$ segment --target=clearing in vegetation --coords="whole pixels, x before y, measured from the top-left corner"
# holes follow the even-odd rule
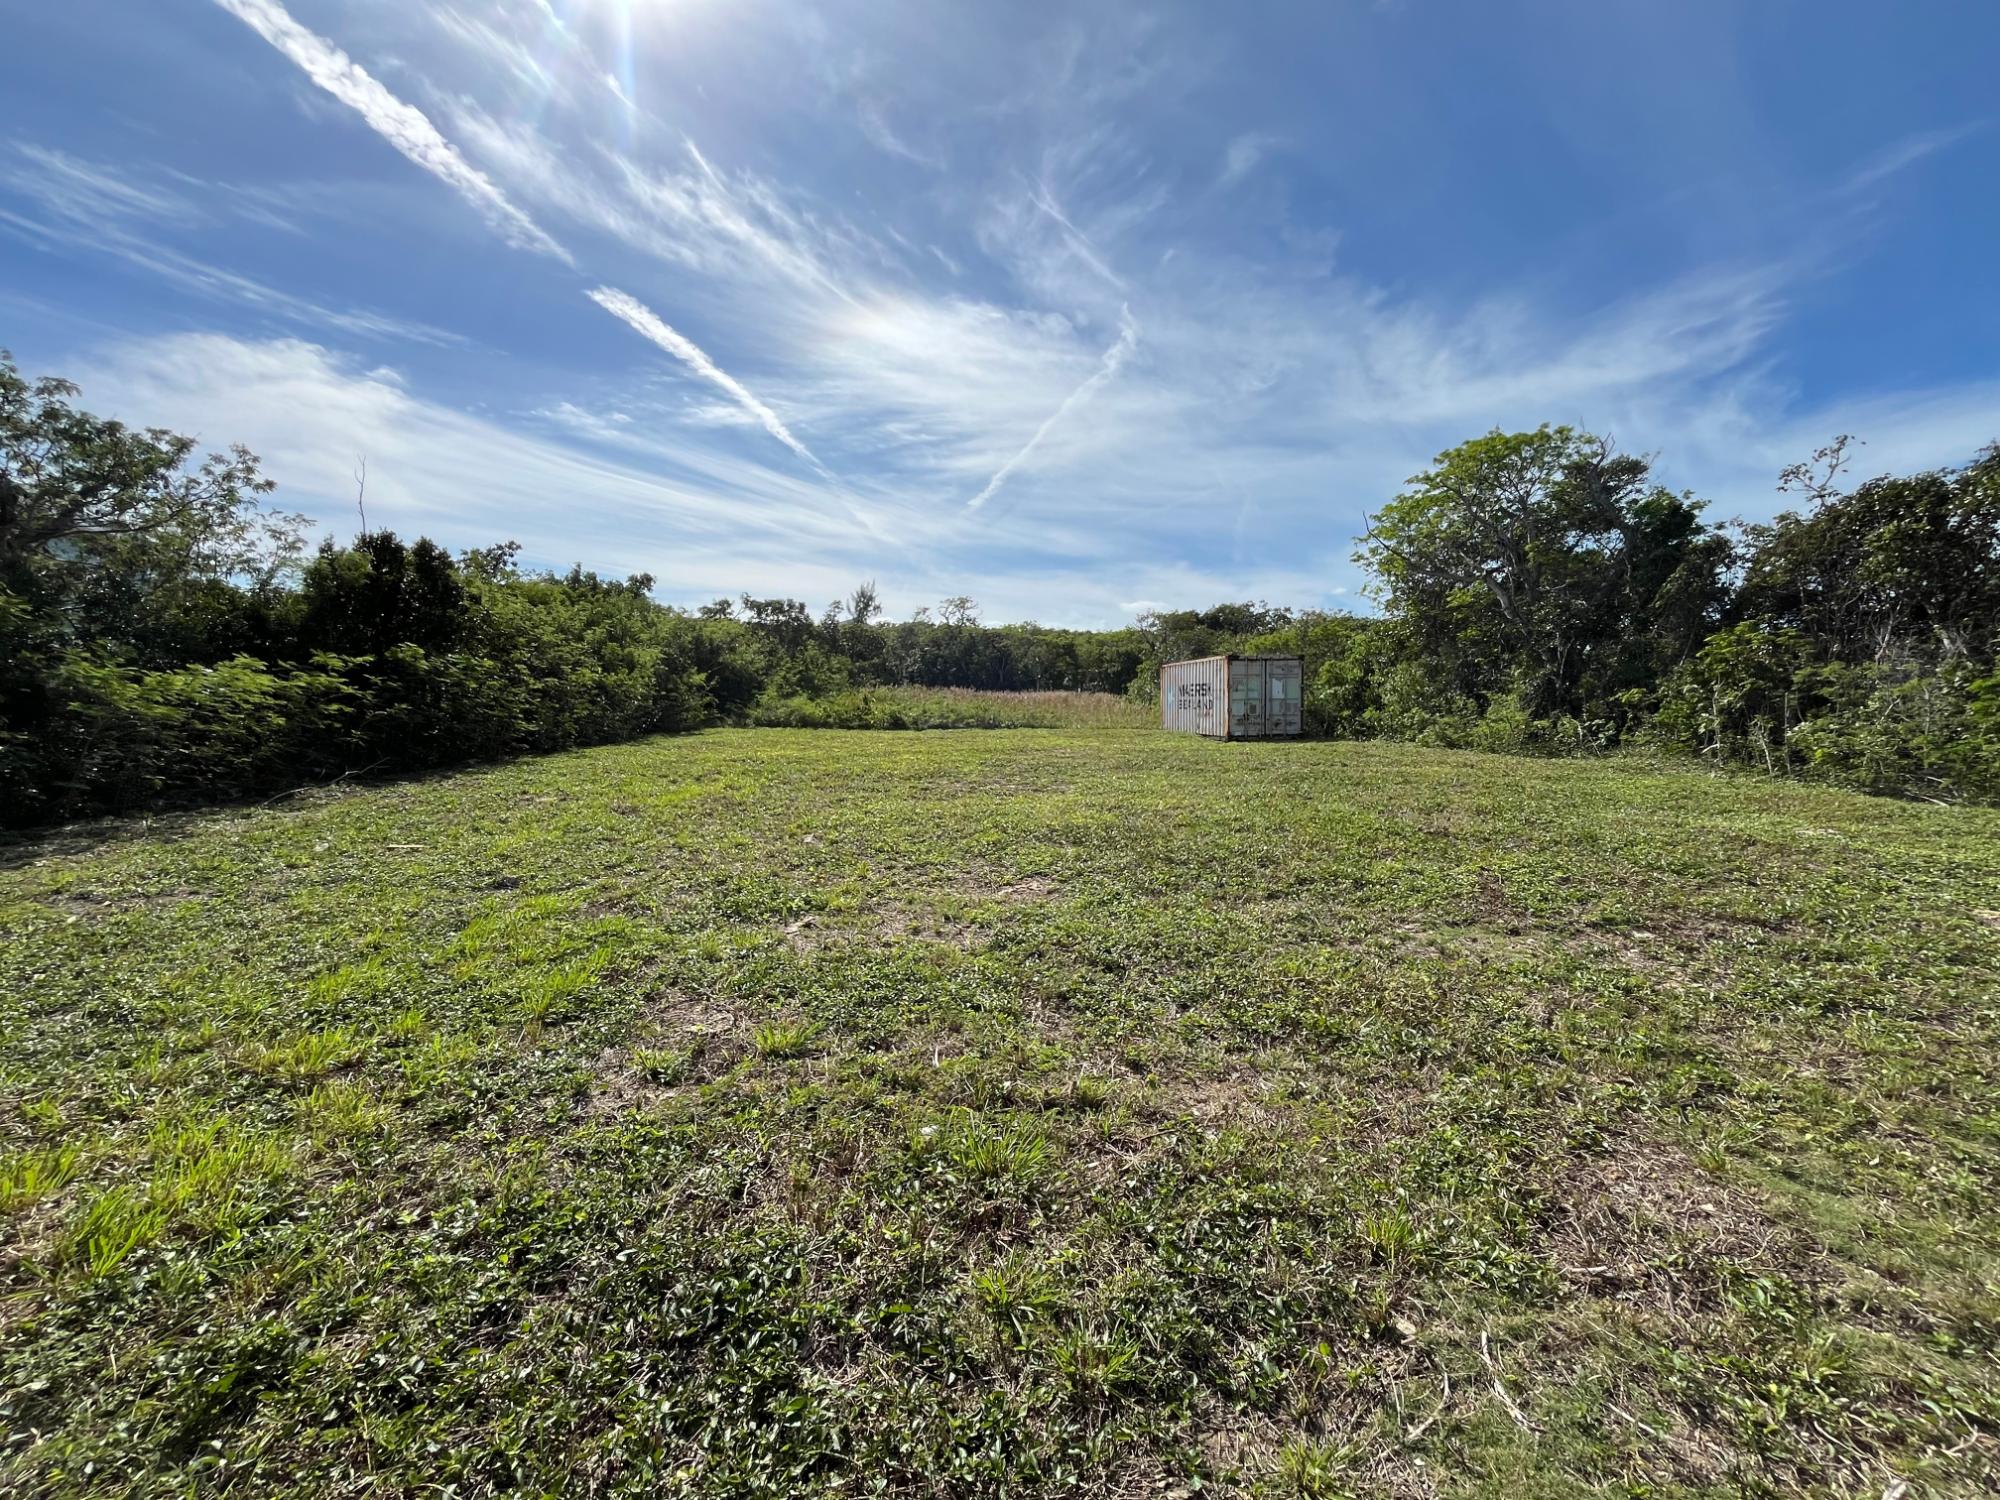
[[[645,741],[280,804],[73,830],[0,848],[0,1490],[8,1494],[1195,1494],[1547,1496],[1991,1494],[1999,1445],[2000,814],[1623,764],[1534,761],[1367,743],[1228,743],[1102,726],[935,736],[735,730]]]

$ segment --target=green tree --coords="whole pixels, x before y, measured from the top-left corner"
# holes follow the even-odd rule
[[[1609,441],[1566,427],[1543,426],[1531,432],[1491,433],[1445,452],[1373,518],[1357,559],[1373,570],[1376,592],[1435,691],[1485,705],[1512,691],[1529,717],[1604,716],[1618,711],[1618,694],[1644,685],[1697,647],[1722,611],[1728,540],[1700,521],[1700,503],[1652,484],[1647,460],[1616,452]]]
[[[1793,466],[1786,479],[1809,496],[1810,506],[1748,530],[1749,555],[1740,604],[1741,615],[1804,631],[1825,660],[1858,661],[1903,657],[1932,662],[1961,657],[1991,663],[2000,630],[2000,444],[1989,445],[1965,468],[1875,478],[1842,495],[1832,487],[1849,440],[1843,438],[1818,452],[1815,464]]]
[[[0,800],[17,819],[58,803],[89,775],[78,704],[109,702],[96,690],[120,675],[220,663],[261,645],[287,604],[283,586],[302,549],[300,518],[264,510],[258,499],[271,488],[246,449],[197,459],[194,440],[160,429],[136,430],[74,407],[75,386],[58,379],[29,380],[0,352]],[[129,698],[157,722],[183,700]]]
[[[236,617],[253,597],[261,602],[296,563],[302,549],[300,518],[266,511],[258,499],[272,488],[246,448],[197,460],[195,440],[160,429],[137,430],[74,408],[75,386],[58,379],[26,380],[6,353],[0,351],[0,589],[14,601],[15,630],[5,642],[13,659],[91,639],[117,638],[136,656],[160,660],[212,659],[240,649],[242,628]]]
[[[329,538],[304,573],[300,638],[306,649],[376,655],[404,643],[434,651],[454,649],[463,639],[469,623],[467,591],[458,566],[449,553],[425,537],[406,545],[387,530],[361,534],[350,547],[339,547]]]

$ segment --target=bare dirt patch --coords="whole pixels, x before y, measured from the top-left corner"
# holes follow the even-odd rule
[[[966,871],[947,888],[960,898],[978,901],[1000,901],[1008,903],[1028,903],[1048,899],[1061,889],[1054,878],[1046,875],[1034,874],[1013,879],[988,869]]]
[[[1003,900],[1011,902],[1025,902],[1043,899],[1053,894],[1057,888],[1056,883],[1048,877],[1036,875],[1027,877],[1000,887],[992,893]]]
[[[1822,1251],[1803,1233],[1772,1218],[1754,1196],[1709,1174],[1677,1148],[1661,1143],[1626,1141],[1606,1155],[1575,1159],[1558,1190],[1550,1249],[1560,1275],[1578,1290],[1623,1302],[1647,1304],[1678,1315],[1700,1311],[1711,1301],[1726,1267],[1753,1273],[1775,1273],[1809,1285],[1821,1280]]]
[[[673,1093],[673,1088],[660,1086],[640,1068],[628,1050],[613,1048],[600,1053],[591,1070],[593,1085],[581,1108],[586,1117],[596,1119],[622,1115],[645,1106]]]
[[[633,1026],[628,1046],[605,1048],[591,1066],[593,1085],[582,1107],[589,1117],[602,1118],[653,1105],[723,1075],[750,1051],[750,1022],[733,1009],[698,998],[675,994],[660,997],[642,1011]]]
[[[1547,942],[1513,925],[1498,927],[1480,924],[1424,926],[1414,922],[1402,922],[1385,932],[1377,941],[1387,940],[1398,958],[1464,962],[1480,967],[1501,967],[1547,959],[1552,952]]]
[[[157,891],[111,891],[88,888],[79,888],[51,894],[44,900],[57,910],[73,916],[96,914],[110,915],[135,911],[168,909],[189,902],[209,899],[204,893],[188,889]]]
[[[940,943],[971,953],[987,947],[987,938],[976,923],[920,907],[890,902],[875,905],[857,913],[829,914],[810,913],[784,926],[783,941],[795,952],[810,953],[845,945],[881,946],[916,941]]]

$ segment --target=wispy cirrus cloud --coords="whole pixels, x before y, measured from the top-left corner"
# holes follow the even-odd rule
[[[1071,250],[1079,260],[1111,286],[1121,291],[1126,288],[1126,282],[1104,259],[1094,244],[1071,220],[1056,201],[1046,185],[1039,185],[1033,195],[1034,205],[1061,229]]]
[[[574,265],[573,257],[445,139],[423,112],[395,96],[338,47],[298,23],[274,0],[215,0],[303,70],[313,83],[360,115],[365,123],[406,158],[455,189],[491,223],[511,245]]]
[[[546,250],[513,266],[523,298],[478,323],[479,355],[413,349],[398,387],[375,368],[384,354],[290,385],[298,405],[326,389],[328,408],[385,430],[377,471],[395,462],[437,489],[425,515],[452,541],[486,539],[515,504],[551,549],[574,545],[592,567],[644,566],[685,600],[686,589],[783,589],[814,595],[877,574],[902,606],[971,588],[997,617],[1115,618],[1142,603],[1260,594],[1328,604],[1354,583],[1351,538],[1404,477],[1450,443],[1491,427],[1561,420],[1611,431],[1623,444],[1660,450],[1664,477],[1754,513],[1773,471],[1832,430],[1862,430],[1873,454],[1963,455],[1991,412],[1991,386],[1940,379],[1907,400],[1834,401],[1860,358],[1802,364],[1793,335],[1831,303],[1833,259],[1859,259],[1882,184],[1925,191],[1990,152],[1959,131],[1871,135],[1876,155],[1770,173],[1792,195],[1790,213],[1759,199],[1760,227],[1686,215],[1613,257],[1580,250],[1506,208],[1513,159],[1473,174],[1441,120],[1385,84],[1395,68],[1364,66],[1362,38],[1349,87],[1316,93],[1311,108],[1274,96],[1261,77],[1241,76],[1227,98],[1210,87],[1239,67],[1214,26],[1174,4],[1074,12],[1050,23],[969,12],[942,28],[918,6],[704,6],[494,0],[341,8],[327,0],[220,0],[233,14],[343,16],[321,28],[347,49],[320,86],[366,116],[381,98],[354,82],[348,53],[422,111],[401,150],[479,208],[504,239],[537,233],[575,256],[570,276]],[[155,276],[268,315],[212,325],[263,338],[278,319],[360,334],[362,315],[269,300],[278,291],[172,255],[228,262],[237,253],[230,211],[195,190],[197,206],[150,203],[152,176],[65,187],[77,217],[11,202],[68,244],[149,264]],[[272,259],[242,261],[304,304],[381,276],[388,304],[484,317],[453,291],[471,257],[424,255],[420,230],[378,218],[382,257],[349,255],[324,207],[376,189],[338,158],[374,150],[359,131],[287,160],[332,161],[318,182],[277,181],[312,232],[282,271]],[[1450,192],[1475,223],[1504,231],[1445,245],[1411,233],[1431,189]],[[1548,212],[1576,245],[1621,208],[1619,191],[1563,196]],[[1538,182],[1580,169],[1604,132],[1594,120],[1575,134],[1578,159],[1536,158]],[[592,513],[574,544],[536,496],[558,490]],[[674,498],[657,510],[624,508],[634,474],[660,476]],[[651,346],[606,359],[610,339],[578,292]],[[905,551],[891,549],[839,513],[863,504]],[[338,495],[356,445],[336,435],[326,479]],[[663,565],[642,550],[700,538],[693,560]],[[212,424],[227,435],[239,419],[220,380]],[[286,67],[247,32],[227,38],[272,70]],[[99,212],[125,239],[89,243],[88,214]],[[1698,151],[1667,152],[1661,176],[1703,165]],[[262,368],[242,351],[205,351],[239,372]],[[1962,102],[1924,118],[1934,126],[1979,112]],[[1807,258],[1801,242],[1845,238],[1837,253]],[[450,462],[427,458],[415,434],[453,449]],[[524,487],[484,449],[546,482]],[[920,174],[900,158],[951,164]]]
[[[313,82],[361,115],[367,124],[411,161],[454,188],[480,211],[510,244],[576,265],[575,258],[454,147],[421,111],[396,97],[336,46],[297,23],[275,0],[216,0],[306,72]],[[777,414],[694,343],[629,294],[602,285],[588,292],[590,299],[680,361],[698,377],[721,389],[774,437],[824,475],[830,472],[790,431]],[[694,153],[705,177],[719,185],[721,179]]]
[[[656,558],[684,546],[694,552],[780,546],[801,538],[836,560],[864,550],[853,527],[826,511],[816,483],[716,451],[701,455],[702,468],[682,474],[536,435],[529,423],[464,412],[428,399],[394,374],[305,339],[255,340],[202,332],[120,341],[79,360],[74,371],[99,409],[195,433],[207,441],[242,440],[254,448],[283,487],[289,504],[339,527],[353,520],[351,475],[356,453],[368,455],[370,518],[463,545],[511,536],[522,540],[543,563],[655,569]],[[585,416],[576,408],[548,414],[559,426],[576,426]],[[590,495],[589,506],[550,505],[550,495]],[[606,432],[581,434],[595,441],[623,425],[606,418]]]
[[[1874,153],[1852,171],[1843,185],[1843,191],[1849,194],[1859,193],[1952,146],[1986,127],[1984,121],[1975,121],[1949,129],[1914,133]]]
[[[824,485],[727,452],[679,448],[634,415],[628,422],[571,405],[509,419],[467,413],[428,399],[397,376],[309,341],[180,334],[113,341],[70,365],[97,410],[136,421],[159,422],[213,442],[241,439],[261,455],[287,504],[335,530],[354,525],[352,472],[357,452],[369,456],[369,520],[457,548],[510,537],[522,542],[530,565],[652,573],[664,598],[689,603],[748,590],[822,601],[845,595],[863,578],[876,578],[898,612],[966,591],[969,576],[992,617],[1110,625],[1129,615],[1120,601],[1224,597],[1244,584],[1225,572],[1129,555],[1091,555],[1079,538],[1072,558],[1048,557],[1002,573],[975,574],[959,553],[891,547],[824,503]],[[1303,559],[1257,576],[1254,591],[1273,598],[1302,598],[1316,586]],[[588,496],[589,504],[550,505],[550,495]],[[990,537],[977,540],[979,556],[993,556]]]
[[[852,296],[835,263],[851,258],[880,258],[880,249],[849,225],[793,207],[782,193],[748,172],[724,173],[708,160],[693,140],[682,137],[665,160],[633,155],[595,145],[558,145],[528,121],[501,121],[471,100],[457,99],[449,107],[455,137],[530,202],[665,263],[730,280],[761,277],[842,299]]]
[[[885,153],[933,170],[941,170],[943,164],[937,157],[910,144],[892,126],[880,102],[871,97],[864,96],[857,100],[855,108],[857,122],[864,136],[878,149]]]
[[[419,320],[400,318],[365,308],[337,307],[179,250],[169,240],[210,225],[235,220],[292,233],[295,228],[275,214],[263,196],[177,174],[173,183],[147,179],[130,168],[119,169],[56,149],[22,143],[11,160],[0,157],[0,190],[20,202],[26,213],[0,205],[0,228],[50,253],[101,257],[123,264],[185,292],[299,325],[382,341],[407,341],[443,347],[467,343],[463,337]]]
[[[1223,164],[1217,180],[1219,186],[1227,187],[1243,179],[1257,166],[1278,142],[1278,137],[1259,132],[1246,132],[1231,139],[1225,150]]]
[[[185,226],[200,222],[206,216],[198,206],[168,186],[139,182],[131,172],[29,142],[17,142],[15,161],[0,169],[0,181],[39,200],[53,215],[77,224],[133,220],[168,226]]]

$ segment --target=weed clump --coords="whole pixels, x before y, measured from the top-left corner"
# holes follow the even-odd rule
[[[769,1060],[784,1060],[805,1057],[817,1050],[822,1029],[817,1023],[798,1021],[774,1021],[759,1025],[752,1033],[752,1043],[758,1053]]]

